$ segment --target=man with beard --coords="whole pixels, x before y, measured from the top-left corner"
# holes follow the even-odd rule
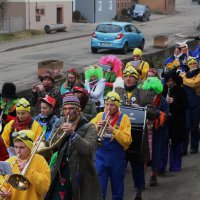
[[[60,115],[59,111],[60,103],[60,93],[59,88],[54,85],[54,81],[55,82],[50,72],[48,72],[42,76],[41,79],[42,84],[38,85],[33,85],[32,88],[32,93],[30,101],[33,107],[34,106],[35,108],[33,112],[33,115],[38,115],[40,111],[40,107],[39,109],[40,103],[39,98],[44,98],[46,94],[52,97],[56,100],[55,110],[56,112],[55,114],[59,116]]]
[[[57,160],[53,165],[51,169],[52,178],[51,185],[50,189],[45,198],[45,200],[57,199],[70,200],[95,200],[102,200],[101,193],[98,178],[94,165],[95,148],[97,139],[96,127],[91,123],[86,120],[81,114],[80,102],[78,98],[71,94],[67,94],[63,99],[63,106],[62,104],[63,115],[58,122],[57,122],[53,131],[53,136],[56,132],[56,139],[62,132],[63,136],[58,143],[58,156]]]

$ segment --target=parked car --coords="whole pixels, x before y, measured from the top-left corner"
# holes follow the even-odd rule
[[[140,4],[135,4],[130,8],[128,10],[128,15],[132,17],[132,19],[137,19],[141,21],[147,20],[148,21],[149,21],[151,13],[150,10],[149,6]]]
[[[120,50],[125,54],[126,54],[128,50],[137,47],[143,50],[145,43],[145,41],[144,34],[137,28],[131,23],[125,22],[104,22],[106,23],[101,23],[97,25],[96,30],[92,33],[91,44],[91,49],[92,53],[97,53],[99,49],[105,49]]]

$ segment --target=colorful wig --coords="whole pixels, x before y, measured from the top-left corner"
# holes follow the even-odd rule
[[[88,65],[88,69],[87,67],[84,73],[85,75],[85,79],[89,81],[91,76],[93,76],[97,77],[98,81],[99,80],[103,78],[103,70],[100,66],[96,65],[90,65],[89,67]]]
[[[99,64],[102,65],[107,65],[112,64],[113,68],[112,67],[111,71],[117,74],[122,70],[123,64],[121,60],[115,56],[111,55],[106,56],[102,57],[101,57],[99,61]]]
[[[155,91],[156,94],[161,94],[163,90],[163,86],[161,80],[156,77],[148,77],[144,82],[142,86],[142,89],[145,90],[151,90]]]

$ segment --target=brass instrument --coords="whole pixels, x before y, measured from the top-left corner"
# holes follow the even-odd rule
[[[0,191],[2,191],[2,189],[5,183],[7,182],[10,175],[11,174],[7,174],[4,178],[4,179],[1,185],[0,186]],[[11,167],[12,170],[13,168],[17,162],[19,157],[19,153],[16,158]],[[9,189],[9,191],[10,191],[10,190]]]
[[[30,185],[30,184],[29,180],[25,177],[27,171],[34,156],[35,155],[38,148],[46,132],[46,127],[43,127],[43,131],[42,135],[38,136],[38,137],[35,142],[29,158],[27,163],[24,168],[20,173],[21,174],[12,174],[8,179],[8,183],[12,186],[9,191],[10,191],[12,187],[13,187],[18,190],[25,190],[29,189]]]
[[[44,155],[49,154],[49,152],[52,152],[53,154],[53,150],[59,145],[63,138],[66,134],[63,130],[62,132],[61,126],[62,128],[62,123],[61,125],[53,134],[50,140],[49,145],[48,147],[44,145],[44,146],[38,149],[37,153],[44,156],[46,159],[46,156]],[[68,122],[67,123],[69,122],[69,115],[65,118],[64,122]]]
[[[108,112],[105,118],[105,122],[101,127],[97,134],[97,141],[98,145],[102,145],[103,139],[104,141],[103,137],[105,136],[106,132],[106,128],[108,124],[110,119],[109,112]]]

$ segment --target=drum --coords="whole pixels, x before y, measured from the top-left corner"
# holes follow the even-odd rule
[[[120,109],[120,111],[124,114],[128,115],[130,119],[132,127],[132,129],[137,130],[141,130],[142,132],[145,128],[146,119],[147,109],[146,107],[127,107],[121,106]]]

